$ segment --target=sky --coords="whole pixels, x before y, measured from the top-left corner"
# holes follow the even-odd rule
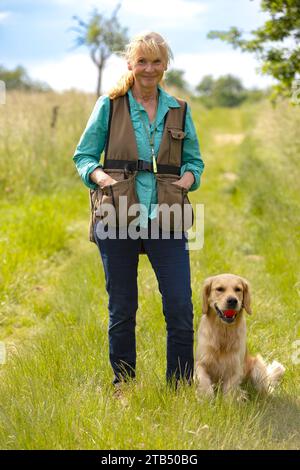
[[[240,78],[245,86],[263,88],[273,83],[271,78],[258,72],[260,64],[252,54],[240,52],[222,41],[207,39],[207,33],[212,30],[227,30],[232,26],[237,26],[249,38],[252,31],[263,24],[268,15],[260,10],[260,0],[123,0],[118,16],[120,23],[128,29],[129,38],[143,31],[158,31],[169,43],[175,57],[169,68],[177,68],[185,71],[184,77],[192,88],[196,86],[204,76],[210,74],[215,78],[230,73]],[[72,29],[76,24],[74,14],[87,22],[94,7],[109,18],[117,4],[118,0],[0,0],[0,64],[10,69],[23,64],[31,78],[47,82],[54,90],[61,91],[72,88],[89,92],[95,91],[98,71],[89,56],[88,50],[85,46],[75,47],[76,34]],[[103,76],[103,92],[107,91],[126,70],[126,61],[113,55],[108,61]]]

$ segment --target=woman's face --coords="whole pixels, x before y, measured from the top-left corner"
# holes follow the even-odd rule
[[[134,63],[128,63],[128,70],[132,71],[136,82],[143,88],[152,88],[156,87],[161,80],[166,69],[166,66],[161,56],[153,57],[147,57],[145,54],[139,53],[133,62]]]

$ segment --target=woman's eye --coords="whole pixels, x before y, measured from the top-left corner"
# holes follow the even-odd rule
[[[143,59],[139,59],[138,62],[138,64],[144,64],[145,62],[145,60]]]

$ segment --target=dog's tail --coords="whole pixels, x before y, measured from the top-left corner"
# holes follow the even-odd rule
[[[250,378],[256,388],[259,392],[272,393],[280,381],[285,371],[285,367],[277,361],[274,361],[270,364],[266,364],[262,357],[258,355],[254,358],[252,358],[250,371],[249,372]]]

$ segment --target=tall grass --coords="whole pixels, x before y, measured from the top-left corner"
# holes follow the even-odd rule
[[[69,92],[62,95],[54,93],[32,93],[8,92],[6,106],[1,106],[0,123],[0,246],[0,339],[21,330],[23,326],[31,326],[37,322],[38,318],[33,312],[27,312],[19,305],[22,300],[39,288],[40,279],[53,260],[67,255],[67,241],[74,232],[72,225],[82,212],[82,208],[87,200],[87,195],[80,191],[75,167],[71,162],[71,157],[83,129],[83,124],[91,111],[95,100],[93,96]],[[53,122],[53,111],[56,106],[57,110],[56,122]]]
[[[1,156],[0,167],[0,188],[1,194],[7,197],[25,197],[26,193],[40,194],[46,191],[51,192],[58,188],[71,187],[74,183],[75,166],[70,165],[70,156],[74,151],[86,120],[92,109],[95,99],[92,95],[69,92],[62,94],[52,93],[37,93],[23,94],[19,92],[9,92],[7,98],[6,105],[1,107],[0,122],[0,152]],[[53,122],[54,108],[57,108],[55,122]]]
[[[139,257],[139,307],[137,315],[137,383],[126,386],[124,402],[114,399],[111,383],[112,373],[108,359],[108,301],[103,270],[97,249],[87,238],[88,208],[87,193],[73,167],[72,154],[93,104],[93,97],[71,93],[64,95],[10,95],[1,122],[0,164],[1,168],[1,316],[0,331],[8,350],[8,362],[0,368],[0,447],[7,449],[244,449],[280,449],[299,448],[299,365],[292,362],[293,342],[299,338],[299,236],[299,169],[297,158],[300,148],[298,133],[300,116],[299,109],[284,103],[274,111],[267,102],[234,109],[205,110],[195,103],[193,111],[206,167],[200,191],[190,194],[190,200],[205,204],[205,241],[203,250],[190,252],[196,330],[201,314],[201,285],[205,276],[228,271],[246,276],[252,285],[253,316],[248,318],[248,342],[251,353],[261,352],[265,358],[281,360],[287,369],[283,384],[272,398],[262,398],[249,388],[249,402],[241,404],[217,396],[215,401],[199,403],[196,399],[194,386],[180,388],[176,394],[165,387],[165,327],[157,281],[147,257]],[[50,126],[53,105],[60,105],[56,128]],[[36,109],[29,119],[26,109]]]

